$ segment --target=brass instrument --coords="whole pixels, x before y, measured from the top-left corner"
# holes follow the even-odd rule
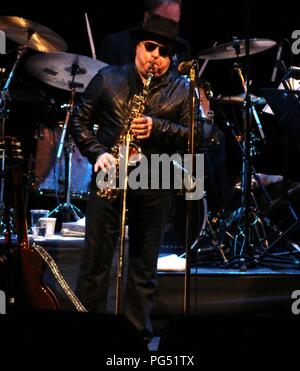
[[[122,129],[118,139],[111,149],[111,154],[117,160],[111,171],[115,172],[111,177],[112,173],[106,175],[102,178],[97,176],[97,187],[100,189],[96,192],[99,197],[109,199],[107,200],[115,199],[119,196],[120,190],[116,184],[119,177],[120,159],[121,157],[120,148],[126,146],[127,141],[129,141],[129,162],[133,163],[137,161],[138,155],[142,153],[141,148],[134,141],[135,137],[131,130],[131,124],[134,119],[141,117],[144,111],[146,99],[149,92],[150,85],[154,74],[154,65],[150,64],[147,75],[147,80],[140,95],[135,94],[132,98],[128,117]]]

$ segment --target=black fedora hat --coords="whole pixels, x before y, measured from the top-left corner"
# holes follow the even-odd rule
[[[179,29],[179,24],[175,21],[171,19],[159,16],[160,15],[153,14],[148,17],[143,27],[135,28],[130,31],[131,38],[132,38],[138,41],[151,40],[159,42],[168,47],[175,52],[179,52],[185,50],[186,46],[182,40],[178,37]]]

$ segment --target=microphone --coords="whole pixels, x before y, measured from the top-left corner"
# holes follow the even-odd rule
[[[198,65],[198,61],[196,59],[192,59],[194,60],[183,62],[181,62],[178,67],[178,72],[182,75],[187,75],[192,67],[196,65]]]
[[[283,47],[282,43],[281,43],[278,48],[277,54],[276,57],[275,64],[273,70],[272,76],[271,78],[271,82],[274,82],[276,78],[279,66],[280,58],[281,60],[281,55]]]

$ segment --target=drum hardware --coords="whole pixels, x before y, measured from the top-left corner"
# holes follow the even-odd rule
[[[207,204],[206,197],[205,195],[204,209],[205,209],[203,222],[197,237],[192,243],[191,250],[193,253],[193,260],[196,264],[201,263],[204,258],[212,254],[222,258],[223,262],[227,262],[226,252],[224,251],[226,247],[224,243],[224,225],[222,215],[213,215],[212,212],[207,210]],[[211,103],[214,98],[210,83],[198,77],[197,82],[196,94],[199,100],[199,113],[202,129],[202,140],[204,145],[200,148],[207,154],[208,148],[213,148],[218,146],[221,144],[220,131],[214,121],[215,113],[211,108]]]
[[[203,254],[211,252],[220,252],[222,259],[222,263],[226,266],[235,265],[239,267],[243,265],[247,260],[244,256],[240,257],[243,247],[243,243],[245,238],[243,220],[244,209],[239,207],[230,213],[218,212],[216,216],[210,213],[207,218],[205,231],[202,234],[202,244],[199,238],[198,254]],[[249,210],[249,214],[251,230],[251,240],[256,242],[251,244],[251,248],[256,255],[258,250],[262,251],[267,248],[269,242],[267,236],[267,228],[269,229],[272,224],[272,231],[279,228],[272,222],[267,223],[253,192],[251,192],[251,206]],[[251,190],[259,189],[263,193],[263,197],[267,200],[267,204],[271,204],[272,200],[265,187],[278,182],[282,182],[282,176],[256,173],[252,165],[251,174],[252,172],[251,181],[252,183]],[[218,103],[229,103],[229,99],[223,101],[215,98],[216,106],[222,114],[227,127],[229,128],[242,153],[244,152],[245,133],[236,133],[233,125],[227,119],[223,111]],[[256,143],[262,141],[252,131],[250,134],[250,157],[257,155]],[[253,99],[253,104],[265,103],[265,99],[250,95]],[[236,184],[235,188],[239,195],[239,200],[242,196],[242,182]],[[241,104],[245,98],[246,94],[236,96],[238,100],[233,102]],[[209,248],[205,244],[205,238],[209,238]],[[227,258],[233,255],[234,259]]]
[[[229,244],[233,256],[225,266],[233,266],[245,270],[247,269],[247,264],[260,264],[268,254],[284,237],[293,253],[297,258],[293,261],[297,264],[299,260],[299,252],[293,241],[289,238],[289,234],[299,226],[299,220],[296,212],[290,203],[284,203],[284,198],[279,202],[283,204],[284,210],[288,213],[291,220],[290,225],[283,229],[274,218],[271,211],[275,208],[274,202],[266,188],[271,185],[277,183],[283,184],[284,176],[280,175],[273,175],[257,173],[251,164],[251,202],[249,206],[250,238],[249,250],[251,248],[251,260],[245,253],[244,241],[245,237],[243,219],[244,210],[243,203],[235,210],[223,217],[223,221],[226,233],[225,243]],[[236,141],[242,153],[244,150],[243,144],[245,139],[237,135],[232,124],[229,123],[221,107],[217,105],[218,111],[222,113],[223,118],[233,137]],[[240,182],[235,184],[235,190],[240,193],[241,197],[244,197],[243,190],[243,184]],[[257,190],[261,192],[264,200],[262,204],[258,202],[256,194]],[[282,115],[285,115],[285,110],[282,108]],[[292,108],[290,112],[296,112]]]
[[[290,199],[290,194],[294,193],[288,189],[288,149],[292,139],[298,139],[300,135],[299,126],[298,124],[300,112],[300,93],[297,91],[289,89],[288,85],[283,81],[285,89],[279,89],[263,88],[261,89],[269,105],[280,123],[280,132],[283,144],[283,163],[284,171],[282,185],[282,192],[279,203],[282,209],[281,214],[283,214],[284,208],[287,212],[287,216],[289,219],[289,224],[283,229],[278,228],[276,229],[272,228],[277,234],[277,238],[264,250],[259,254],[256,260],[259,263],[265,259],[268,255],[278,244],[283,238],[285,239],[289,249],[288,254],[293,256],[296,258],[291,262],[298,266],[299,262],[300,252],[298,244],[290,240],[289,236],[294,230],[299,229],[299,225],[300,219],[297,212]],[[274,208],[274,203],[272,203],[266,211],[264,215],[268,217],[268,212]]]
[[[249,242],[249,232],[250,224],[247,211],[249,206],[250,194],[250,178],[249,171],[251,168],[250,162],[251,152],[251,147],[253,147],[253,135],[252,138],[252,146],[251,143],[251,116],[254,116],[262,140],[264,141],[264,135],[260,121],[255,108],[255,105],[259,100],[250,95],[249,86],[250,88],[250,82],[248,78],[245,79],[239,66],[239,58],[245,56],[247,59],[247,69],[249,69],[249,56],[263,51],[273,47],[277,44],[275,41],[269,39],[257,38],[250,39],[249,37],[241,41],[234,36],[232,41],[224,44],[215,45],[198,53],[197,58],[207,60],[218,60],[235,58],[237,61],[235,68],[239,75],[244,92],[244,99],[233,99],[243,104],[243,119],[244,123],[243,134],[244,140],[240,146],[243,156],[243,167],[242,172],[243,178],[242,187],[244,191],[243,194],[242,201],[245,205],[245,211],[244,215],[245,219],[245,229],[247,230],[245,238],[246,246]],[[224,122],[228,123],[227,118]],[[252,150],[252,156],[254,153]]]
[[[92,59],[92,58],[77,54],[58,52],[59,53],[43,54],[37,54],[28,58],[25,64],[26,68],[31,75],[50,86],[69,91],[74,87],[77,93],[82,93],[85,89],[92,78],[100,69],[104,68],[107,64],[98,60]],[[72,68],[77,64],[76,79],[72,83]]]
[[[219,60],[228,59],[246,56],[246,44],[247,40],[241,40],[234,38],[232,42],[217,45],[210,48],[204,50],[197,54],[199,59],[214,60]],[[258,53],[273,47],[277,44],[275,41],[269,39],[259,38],[249,39],[249,53],[250,55]]]
[[[29,31],[25,44],[19,48],[17,58],[11,71],[10,72],[8,77],[0,93],[0,118],[1,122],[0,135],[3,139],[5,136],[5,125],[7,120],[9,116],[9,111],[7,108],[7,103],[10,99],[10,95],[9,88],[12,81],[14,77],[15,71],[22,57],[27,49],[29,40],[33,34]],[[0,205],[1,219],[1,226],[3,223],[3,216],[5,212],[4,198],[5,188],[5,179],[3,175],[1,178]],[[4,175],[6,168],[6,162],[5,164],[6,158],[5,149],[1,149],[1,171]],[[4,233],[3,229],[1,232]]]
[[[271,77],[271,82],[273,83],[276,81],[277,75],[279,71],[284,73],[282,74],[286,75],[280,80],[282,81],[287,80],[291,77],[296,78],[294,79],[299,80],[299,67],[291,67],[289,72],[282,57],[285,42],[289,48],[289,52],[292,52],[292,46],[288,38],[283,38],[280,42],[277,50],[276,57]],[[290,90],[294,90],[292,86],[288,86]]]
[[[246,93],[243,93],[238,95],[228,96],[219,95],[214,99],[221,103],[238,104],[244,104],[246,95],[244,94]],[[252,94],[250,94],[250,99],[252,104],[257,105],[264,105],[267,103],[266,102],[265,98],[256,96]]]
[[[223,216],[219,213],[215,215],[207,210],[207,202],[206,197],[203,197],[204,216],[202,225],[199,232],[197,237],[194,241],[191,247],[191,251],[195,251],[196,255],[197,262],[203,259],[203,254],[212,253],[218,253],[216,254],[223,259],[223,263],[227,263],[228,259],[226,256],[226,244],[224,243],[225,239],[225,225]],[[180,257],[184,257],[184,254]],[[206,240],[208,242],[206,245]]]
[[[26,19],[14,16],[0,16],[0,27],[5,33],[8,38],[28,48],[33,49],[40,52],[48,53],[53,52],[64,51],[67,49],[67,45],[65,41],[57,34],[53,31],[46,27],[36,22],[31,21]]]
[[[74,106],[75,94],[83,92],[92,78],[99,70],[107,65],[100,61],[82,55],[58,52],[49,54],[40,54],[30,57],[26,62],[26,67],[30,74],[42,82],[60,89],[70,91],[70,99],[68,103],[62,107],[66,112],[65,118],[58,148],[56,159],[60,160],[63,149],[65,156],[65,190],[64,194],[65,198],[64,203],[58,205],[55,209],[51,211],[49,215],[62,214],[63,222],[78,220],[83,217],[82,212],[75,206],[71,204],[72,157],[73,159],[74,145],[71,136],[68,131],[69,124],[72,114]]]
[[[206,59],[204,58],[205,59],[199,71],[198,76],[198,80],[199,80],[204,72],[209,61],[209,58]],[[216,47],[218,43],[216,40],[213,45],[213,47]]]
[[[14,78],[16,70],[22,58],[29,48],[46,52],[61,50],[66,49],[66,44],[59,36],[49,29],[39,24],[19,17],[1,16],[0,19],[0,29],[4,31],[7,37],[21,44],[18,48],[18,52],[16,60],[4,83],[0,93],[0,120],[1,122],[0,135],[3,139],[5,136],[5,124],[9,116],[9,111],[7,108],[7,103],[11,98],[10,86]],[[1,177],[0,205],[1,213],[1,219],[5,208],[4,202],[5,182],[4,177]],[[4,175],[6,167],[5,161],[6,157],[5,153],[5,149],[2,149],[1,164],[1,170]]]
[[[49,29],[36,23],[20,18],[16,17],[0,16],[0,27],[5,33],[7,37],[17,42],[22,44],[18,49],[18,54],[15,62],[7,78],[1,91],[0,100],[1,137],[5,137],[5,123],[8,118],[9,114],[7,107],[7,101],[11,99],[10,86],[13,80],[17,68],[23,56],[28,48],[46,52],[67,48],[65,42],[57,35]],[[0,200],[1,210],[4,210],[4,194],[5,180],[3,176],[1,179],[1,185]],[[5,149],[3,149],[1,159],[1,170],[3,174],[6,168],[5,159]]]
[[[228,233],[229,240],[232,247],[233,259],[228,263],[240,265],[244,271],[246,268],[245,260],[250,264],[254,263],[250,256],[255,254],[255,248],[266,249],[269,244],[265,230],[264,222],[261,216],[261,211],[258,204],[257,204],[252,185],[261,191],[264,198],[267,204],[270,205],[272,201],[271,197],[266,187],[271,181],[268,175],[257,173],[253,165],[249,164],[250,187],[249,204],[245,205],[246,190],[245,179],[246,164],[245,139],[240,140],[234,129],[234,126],[226,120],[226,126],[230,131],[242,154],[242,169],[241,174],[242,178],[240,182],[235,185],[235,190],[240,193],[240,207],[231,213],[227,219],[228,232],[233,227],[232,232]],[[244,219],[247,205],[249,226],[248,245],[245,245],[245,224]],[[251,149],[249,142],[248,154],[249,158],[256,154],[256,150]],[[245,250],[247,246],[249,251]],[[251,140],[249,136],[249,141]]]
[[[56,215],[62,215],[62,222],[76,221],[84,217],[83,213],[76,206],[71,203],[71,187],[72,165],[73,142],[71,136],[71,134],[67,131],[69,126],[70,120],[71,119],[75,103],[75,99],[76,87],[75,78],[78,73],[80,73],[79,66],[76,62],[73,63],[70,71],[71,77],[71,81],[70,85],[71,92],[69,104],[67,106],[66,118],[64,123],[57,153],[57,160],[61,159],[61,154],[64,147],[65,161],[65,198],[64,203],[58,205],[54,210],[50,211],[49,216]],[[67,138],[65,141],[65,136]]]
[[[9,176],[9,172],[23,160],[23,156],[21,147],[21,143],[14,137],[7,136],[0,138],[0,152],[1,160],[5,163],[5,167],[1,173],[1,181],[10,181]],[[1,188],[1,193],[3,193],[1,196],[3,201],[0,212],[0,230],[1,234],[5,237],[6,242],[10,243],[11,236],[16,234],[15,215],[15,210],[13,207],[9,207],[10,199],[9,200],[10,183],[8,188]]]
[[[262,141],[265,139],[261,124],[255,109],[256,99],[249,93],[250,82],[244,77],[238,62],[234,64],[234,69],[238,74],[244,91],[243,95],[234,98],[235,102],[242,103],[243,122],[243,128],[240,135],[236,133],[233,125],[229,122],[220,106],[217,107],[221,113],[226,124],[239,148],[242,155],[242,164],[240,190],[240,207],[232,213],[229,226],[234,228],[228,235],[233,257],[228,260],[227,265],[237,267],[242,271],[247,270],[247,266],[254,263],[255,248],[266,249],[269,244],[265,230],[264,224],[259,212],[255,197],[251,191],[251,179],[254,178],[261,188],[268,203],[271,203],[271,198],[264,186],[260,181],[259,177],[254,168],[251,159],[257,152],[254,143],[259,140],[254,134],[252,128],[252,118],[254,117],[258,127]],[[238,40],[234,40],[230,45],[235,50],[237,61],[242,52],[241,45]],[[222,101],[230,102],[230,98]],[[228,52],[225,56],[229,57]],[[242,97],[244,97],[244,101],[242,102]]]
[[[241,82],[244,91],[245,99],[243,105],[246,109],[247,104],[250,111],[250,113],[249,114],[253,116],[255,120],[259,133],[263,142],[265,143],[265,135],[258,115],[255,106],[259,100],[259,98],[254,96],[249,92],[249,89],[251,82],[250,80],[249,83],[245,81],[241,67],[239,63],[235,63],[234,66],[234,70],[237,72]],[[252,146],[251,142],[253,139],[253,132],[254,131],[250,130],[250,152]],[[243,112],[245,116],[245,109]],[[250,153],[250,158],[251,156],[251,151]]]
[[[216,146],[220,145],[220,133],[217,125],[216,125],[214,120],[215,116],[215,112],[211,108],[211,103],[214,99],[213,90],[212,92],[211,86],[209,82],[198,78],[197,85],[196,93],[200,103],[199,106],[199,112],[200,120],[202,124],[202,129],[203,141],[206,146],[211,145]]]
[[[56,197],[58,205],[64,196],[65,180],[65,156],[61,156],[61,160],[57,160],[57,153],[61,136],[64,121],[59,121],[56,126],[50,128],[41,124],[36,133],[36,149],[35,160],[32,165],[33,179],[31,190],[41,196]],[[85,157],[82,156],[76,146],[72,146],[72,163],[71,186],[71,198],[85,199],[87,197],[92,171],[92,166]]]
[[[261,139],[257,137],[255,133],[252,131],[250,134],[250,157],[253,157],[260,153],[259,149],[258,148],[258,144],[262,143],[261,142]],[[243,144],[245,140],[245,135],[240,133],[238,134],[236,133],[235,139],[238,143]],[[227,125],[229,129],[233,128],[233,124],[232,124],[227,121]]]

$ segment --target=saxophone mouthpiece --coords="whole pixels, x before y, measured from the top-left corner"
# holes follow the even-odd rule
[[[155,71],[155,66],[156,66],[154,62],[151,62],[149,65],[147,72],[147,74],[153,74]]]

